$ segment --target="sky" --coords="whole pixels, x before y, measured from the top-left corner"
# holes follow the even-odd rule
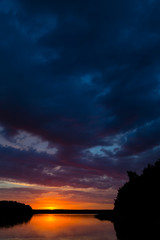
[[[160,158],[160,26],[160,0],[44,0],[0,0],[0,200],[14,200],[29,204],[34,208],[111,209],[119,187],[127,181],[127,170],[141,172],[148,163],[152,164]]]

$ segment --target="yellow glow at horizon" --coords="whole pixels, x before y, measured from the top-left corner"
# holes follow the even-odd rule
[[[66,201],[54,198],[46,198],[44,199],[40,199],[36,200],[33,202],[29,203],[33,209],[44,209],[48,210],[61,209],[113,209],[113,204],[99,204],[87,202],[80,202]]]
[[[0,183],[0,187],[8,189],[9,188],[20,188],[24,187],[24,189],[29,188],[29,189],[38,190],[42,190],[42,193],[36,194],[34,198],[30,197],[32,196],[27,197],[27,195],[23,198],[22,194],[20,197],[17,193],[17,195],[10,195],[10,199],[8,197],[8,195],[6,200],[11,200],[22,202],[26,204],[28,204],[34,209],[46,209],[50,210],[57,209],[113,209],[113,203],[107,204],[102,204],[94,202],[91,202],[85,201],[85,197],[80,199],[74,199],[74,196],[70,197],[68,194],[68,191],[84,192],[89,193],[89,192],[96,193],[97,190],[93,188],[76,188],[68,186],[57,187],[53,186],[49,186],[20,182],[12,181],[8,179],[7,180],[3,180],[1,179]],[[106,194],[110,191],[112,191],[112,189],[110,190],[106,190]],[[104,189],[103,194],[105,191]]]

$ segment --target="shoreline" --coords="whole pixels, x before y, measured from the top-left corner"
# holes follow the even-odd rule
[[[98,216],[98,215],[102,216],[100,215],[106,215],[106,216],[110,215],[113,210],[102,210],[90,209],[92,210],[84,209],[80,210],[64,209],[56,209],[52,210],[44,209],[34,209],[32,210],[33,214],[93,214]]]

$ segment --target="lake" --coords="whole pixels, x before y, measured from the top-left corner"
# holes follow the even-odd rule
[[[35,214],[29,222],[21,224],[6,228],[6,227],[0,228],[0,239],[14,240],[52,240],[93,240],[117,240],[113,225],[110,221],[101,221],[95,218],[94,215],[76,215],[72,214],[72,215],[67,214],[63,215],[57,214]]]

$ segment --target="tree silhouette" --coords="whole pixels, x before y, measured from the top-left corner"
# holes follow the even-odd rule
[[[114,218],[115,228],[118,233],[124,237],[118,239],[141,239],[149,236],[153,238],[153,234],[157,233],[159,228],[156,226],[160,226],[160,193],[159,195],[160,189],[160,159],[153,165],[149,165],[144,169],[142,174],[138,175],[134,172],[128,171],[129,182],[125,183],[118,191],[117,197],[115,201],[114,208]],[[136,229],[140,237],[142,238],[135,237]],[[132,233],[132,236],[128,236],[129,233]]]
[[[33,214],[32,208],[28,205],[27,205],[13,201],[0,201],[0,227],[7,227],[14,226],[14,225],[26,222],[30,220]]]

